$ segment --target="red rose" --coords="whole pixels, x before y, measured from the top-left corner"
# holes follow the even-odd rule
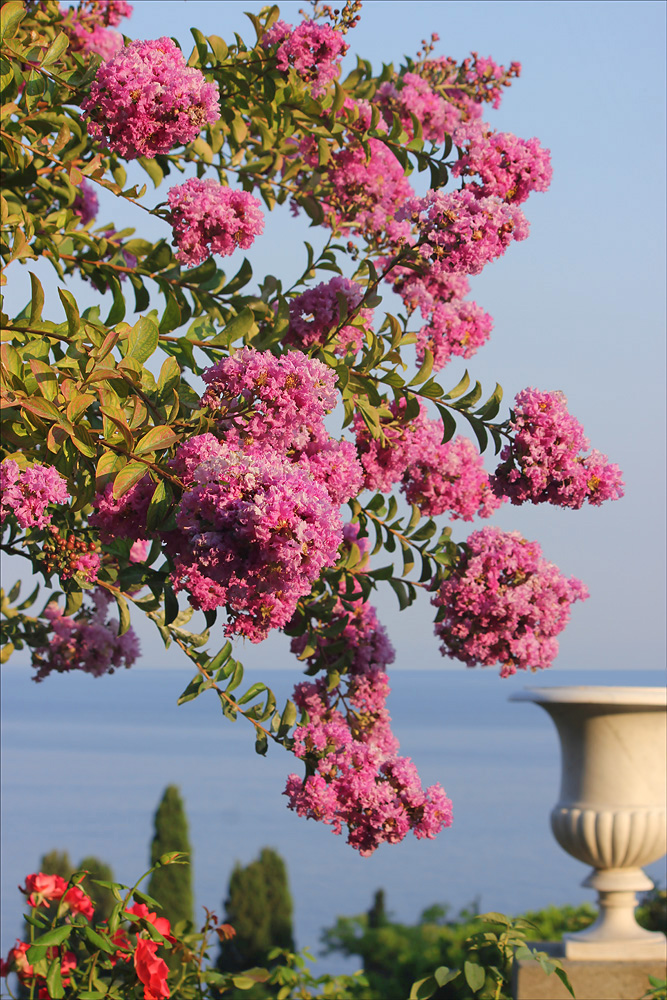
[[[93,917],[94,909],[91,898],[77,886],[73,886],[65,893],[64,900],[73,913],[81,913],[89,920]]]
[[[27,875],[25,888],[19,887],[20,891],[29,896],[28,902],[32,906],[37,906],[46,901],[60,899],[65,891],[67,884],[66,880],[57,875],[44,874],[40,872]]]
[[[169,970],[167,964],[162,959],[157,957],[158,943],[138,937],[134,960],[135,969],[139,979],[144,985],[144,1000],[165,1000],[170,997],[170,992],[166,982]]]
[[[172,943],[176,940],[171,933],[170,921],[162,917],[158,917],[155,912],[150,912],[145,904],[141,903],[137,903],[127,909],[126,912],[132,914],[137,917],[144,919],[153,925],[161,935]]]

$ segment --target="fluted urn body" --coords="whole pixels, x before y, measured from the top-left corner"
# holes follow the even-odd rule
[[[666,800],[667,790],[667,692],[663,688],[591,687],[536,688],[517,693],[509,700],[534,702],[546,710],[555,723],[561,743],[562,763],[560,797],[550,816],[555,840],[570,854],[594,869],[582,884],[598,890],[600,911],[597,921],[587,930],[564,936],[565,957],[576,959],[663,958],[667,951],[665,934],[643,930],[635,921],[636,892],[649,889],[654,885],[641,868],[663,856],[667,848]]]

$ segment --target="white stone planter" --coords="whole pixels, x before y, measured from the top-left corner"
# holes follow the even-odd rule
[[[551,813],[551,827],[557,841],[569,854],[593,867],[593,871],[582,884],[598,891],[600,910],[597,921],[584,931],[564,936],[565,957],[573,959],[661,959],[667,955],[667,940],[662,933],[643,930],[635,921],[636,892],[648,890],[654,885],[641,868],[661,857],[667,849],[666,814],[666,749],[667,693],[663,688],[589,687],[528,689],[509,697],[511,701],[532,701],[545,709],[554,721],[561,741],[562,765],[560,798]]]

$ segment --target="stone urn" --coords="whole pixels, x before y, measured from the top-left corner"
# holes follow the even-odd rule
[[[598,891],[600,911],[596,922],[585,930],[564,936],[564,955],[571,959],[665,959],[667,952],[667,938],[660,932],[648,932],[635,922],[636,893],[654,887],[641,867],[659,859],[667,850],[666,829],[667,690],[660,688],[583,686],[527,689],[511,696],[510,701],[534,702],[546,710],[555,723],[561,743],[562,773],[559,799],[551,813],[551,827],[557,841],[565,851],[594,869],[582,884]]]

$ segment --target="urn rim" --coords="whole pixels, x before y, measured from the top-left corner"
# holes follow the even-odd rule
[[[508,700],[512,702],[532,702],[540,704],[593,704],[660,707],[667,707],[667,687],[625,687],[588,685],[590,686],[572,686],[537,688],[526,688],[511,695]]]

